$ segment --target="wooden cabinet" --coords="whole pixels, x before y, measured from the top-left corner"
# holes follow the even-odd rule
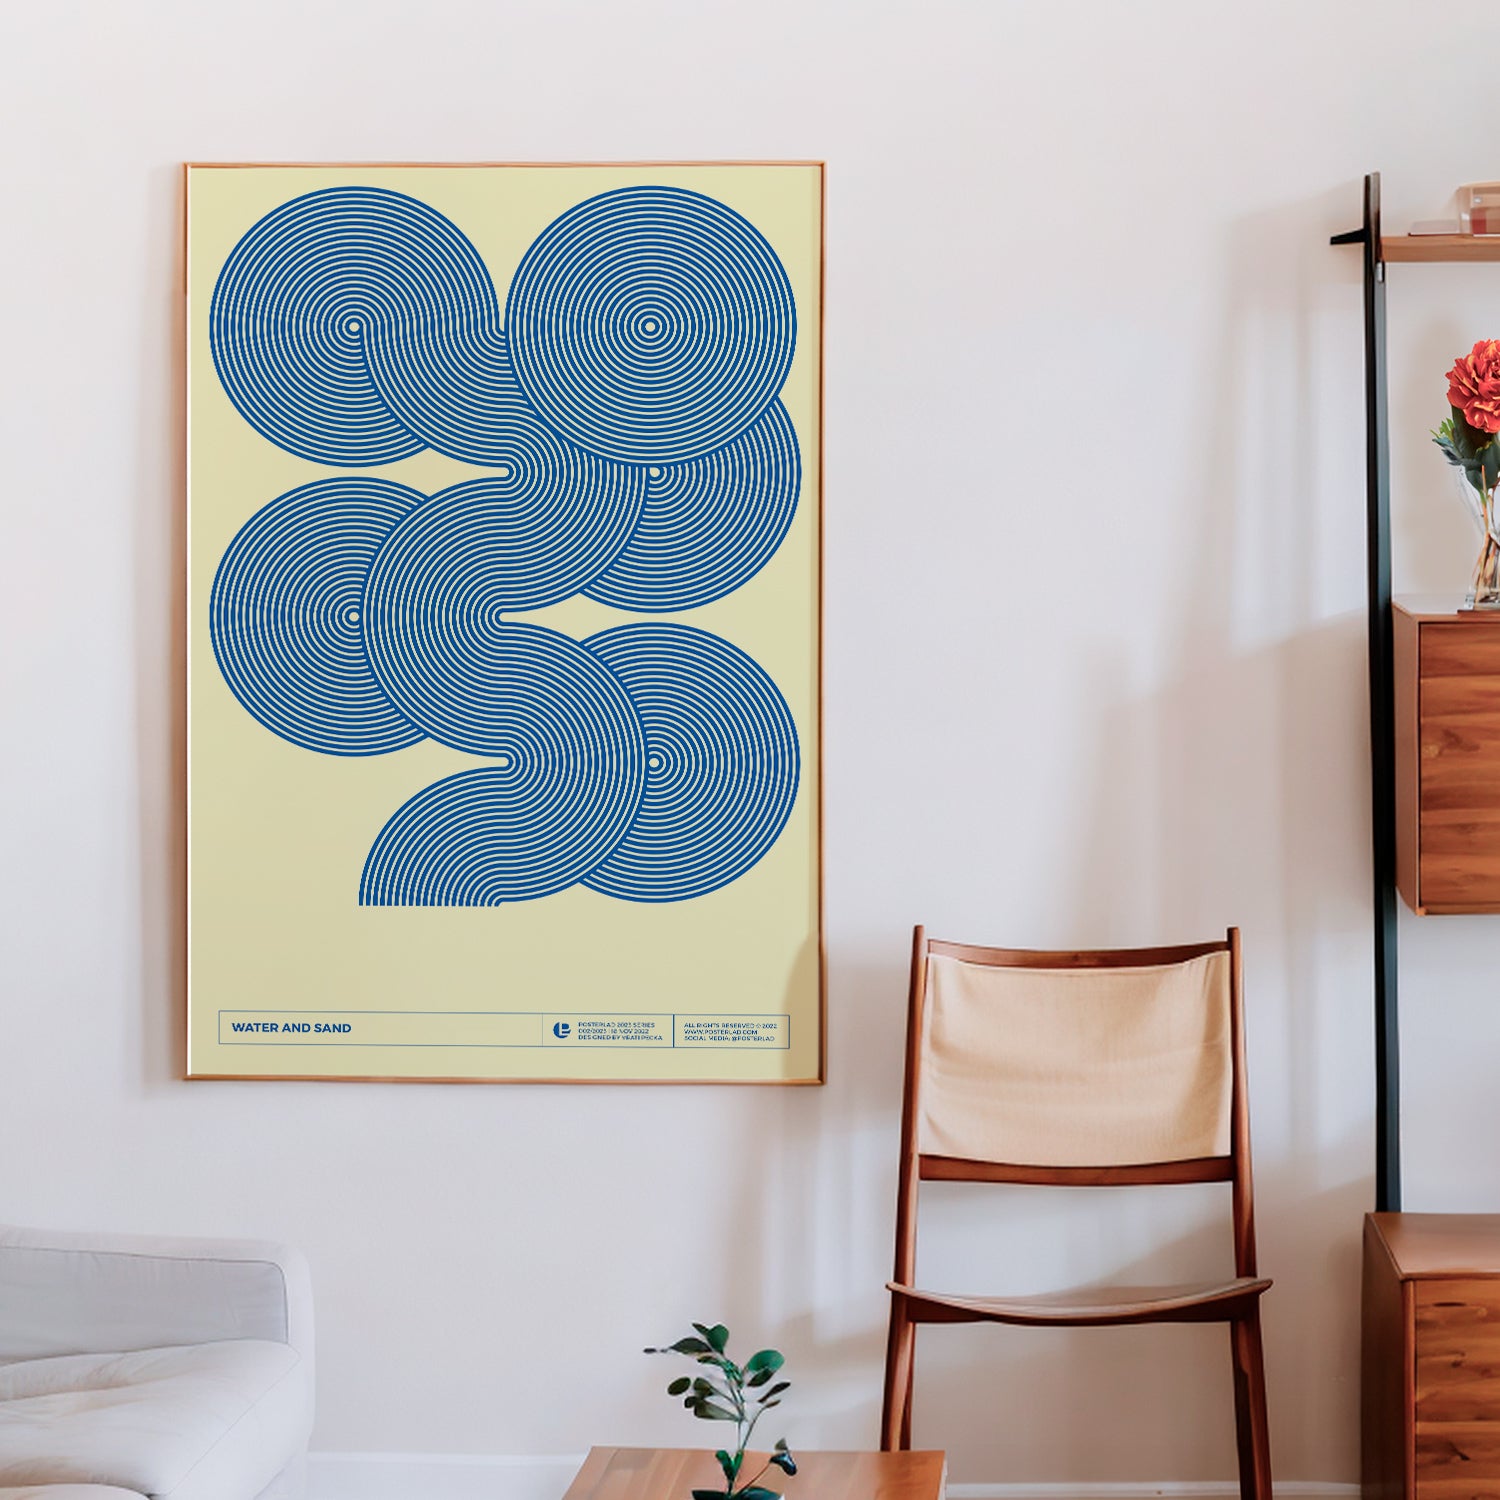
[[[1408,905],[1419,914],[1500,913],[1500,611],[1463,611],[1451,601],[1398,599],[1393,606],[1393,653],[1395,716],[1397,887]]]
[[[1451,1215],[1380,1213],[1366,1216],[1364,1241],[1362,1385],[1362,1485],[1367,1500],[1500,1500],[1500,1215]]]

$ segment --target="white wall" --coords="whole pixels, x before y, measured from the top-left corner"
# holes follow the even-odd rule
[[[1357,1228],[1372,1191],[1363,581],[1363,420],[1357,255],[1326,244],[1357,221],[1359,174],[1384,169],[1390,225],[1441,212],[1452,184],[1499,173],[1485,68],[1500,39],[1493,0],[1452,0],[1439,10],[1393,0],[979,0],[552,3],[0,0],[0,425],[7,462],[0,553],[0,702],[0,1219],[56,1225],[281,1235],[306,1247],[318,1274],[322,1449],[552,1454],[603,1441],[698,1441],[638,1350],[705,1314],[787,1350],[796,1382],[786,1428],[804,1445],[874,1441],[888,1255],[908,927],[1019,944],[1156,943],[1245,927],[1263,1247],[1277,1472],[1302,1481],[1355,1478]],[[827,744],[831,1079],[826,1089],[777,1091],[180,1084],[173,613],[181,538],[178,163],[183,159],[532,159],[825,156],[829,162]],[[1229,1361],[1222,1330],[1047,1334],[932,1334],[921,1367],[918,1440],[950,1447],[961,1480],[1217,1479],[1232,1474]],[[1410,1206],[1487,1207],[1500,1195],[1493,921],[1405,922]],[[1228,1267],[1217,1188],[1110,1197],[1101,1210],[1066,1193],[939,1196],[930,1271],[1018,1286]],[[1443,413],[1446,363],[1477,336],[1500,332],[1500,278],[1487,271],[1392,271],[1400,585],[1462,585],[1474,548],[1425,432]]]

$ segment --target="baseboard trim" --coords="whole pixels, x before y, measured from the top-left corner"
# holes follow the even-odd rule
[[[307,1500],[463,1500],[561,1500],[584,1455],[536,1456],[369,1453],[316,1453],[310,1456]],[[1240,1492],[1237,1481],[1095,1483],[1063,1482],[950,1483],[947,1500],[1236,1500]],[[1356,1483],[1277,1481],[1276,1500],[1353,1500],[1361,1491]]]
[[[1238,1480],[1223,1481],[1101,1482],[1027,1482],[964,1484],[950,1483],[947,1487],[948,1500],[1152,1500],[1152,1496],[1168,1500],[1237,1500],[1241,1492]],[[1348,1500],[1361,1494],[1358,1483],[1275,1481],[1276,1500]]]
[[[560,1500],[583,1460],[584,1454],[539,1456],[372,1453],[314,1453],[309,1456],[306,1500],[453,1500]]]
[[[1237,1500],[1241,1492],[1237,1479],[1232,1481],[1082,1482],[950,1483],[947,1487],[948,1500],[1154,1500]],[[1360,1495],[1359,1483],[1275,1481],[1276,1500],[1349,1500]]]

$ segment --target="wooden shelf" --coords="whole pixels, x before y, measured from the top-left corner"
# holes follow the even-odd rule
[[[1466,604],[1466,596],[1457,592],[1443,594],[1401,594],[1394,599],[1395,608],[1419,622],[1437,621],[1466,623],[1479,627],[1493,627],[1500,624],[1500,609],[1486,608],[1476,609]]]
[[[1447,263],[1477,263],[1500,262],[1500,236],[1440,235],[1408,235],[1381,238],[1381,256],[1386,262]]]
[[[1500,611],[1455,609],[1452,598],[1397,598],[1392,616],[1396,831],[1396,885],[1402,897],[1417,915],[1493,914],[1500,910],[1500,697]]]

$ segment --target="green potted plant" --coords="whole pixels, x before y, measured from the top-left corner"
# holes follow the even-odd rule
[[[700,1374],[678,1376],[667,1387],[667,1395],[682,1398],[683,1405],[699,1419],[733,1422],[736,1428],[734,1451],[722,1447],[715,1456],[724,1475],[725,1489],[693,1489],[693,1500],[780,1500],[779,1493],[758,1483],[773,1466],[788,1476],[796,1473],[796,1464],[784,1438],[778,1438],[766,1463],[749,1478],[741,1480],[751,1436],[764,1413],[778,1405],[791,1382],[775,1379],[785,1360],[779,1351],[767,1348],[754,1353],[741,1367],[727,1353],[729,1330],[723,1325],[692,1324],[695,1333],[661,1349],[647,1348],[647,1354],[674,1354],[692,1359],[701,1367]]]

